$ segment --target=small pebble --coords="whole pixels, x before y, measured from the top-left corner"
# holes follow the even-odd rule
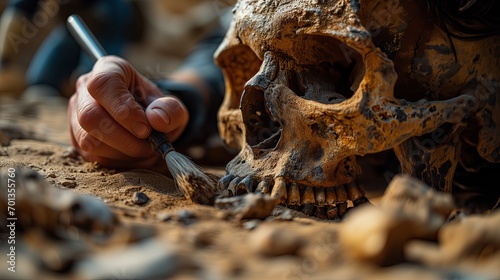
[[[72,147],[69,148],[65,151],[63,152],[62,157],[65,158],[77,159],[78,157],[78,152]]]
[[[257,228],[250,236],[250,241],[249,242],[253,247],[254,252],[267,256],[275,256],[290,255],[294,254],[302,247],[304,243],[301,237],[294,233],[290,231],[286,231],[282,229],[272,226],[266,225]]]
[[[196,246],[201,248],[206,247],[213,244],[214,242],[214,232],[213,232],[206,230],[195,230],[197,231],[192,231],[187,234],[186,238]]]
[[[162,222],[171,221],[173,217],[172,218],[172,214],[167,212],[162,212],[164,213],[160,213],[157,215],[157,219]]]
[[[243,223],[242,227],[247,230],[253,230],[258,227],[258,225],[262,222],[259,220],[250,220],[248,221]]]
[[[135,192],[133,196],[133,202],[137,205],[144,205],[150,201],[150,199],[145,193],[141,192]]]
[[[77,183],[73,181],[64,181],[66,182],[62,182],[62,184],[64,187],[71,188],[75,188],[77,185]]]
[[[280,216],[279,215],[280,220],[285,221],[292,221],[293,219],[293,215],[290,209],[285,210]]]
[[[174,244],[170,244],[155,238],[149,238],[126,247],[119,247],[88,256],[74,265],[73,270],[79,279],[169,279],[183,268],[183,256]]]
[[[47,178],[56,178],[57,177],[56,174],[52,173],[51,173],[47,175]]]
[[[196,217],[193,212],[192,212],[188,210],[184,209],[177,212],[176,217],[179,222],[185,225],[188,225],[193,224]]]
[[[50,156],[54,154],[54,152],[53,151],[41,150],[43,151],[38,151],[38,153],[37,154],[41,156]]]

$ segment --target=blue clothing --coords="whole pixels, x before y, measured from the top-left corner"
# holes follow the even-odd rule
[[[167,94],[171,94],[179,98],[184,104],[189,111],[190,117],[187,127],[175,144],[178,147],[188,146],[194,143],[202,143],[207,140],[207,135],[218,133],[217,124],[217,112],[223,100],[225,92],[225,81],[221,70],[214,62],[214,54],[224,37],[226,30],[223,28],[216,28],[199,42],[191,53],[184,61],[178,70],[190,70],[195,71],[200,78],[205,82],[208,87],[209,100],[210,104],[206,107],[202,95],[193,85],[181,84],[167,80],[156,81],[157,86]]]
[[[124,49],[130,38],[130,31],[133,20],[133,7],[129,0],[62,0],[57,2],[62,3],[57,11],[62,22],[54,28],[39,48],[33,58],[26,75],[27,86],[40,85],[48,85],[61,92],[64,84],[70,77],[76,68],[80,74],[91,71],[93,62],[79,46],[67,29],[65,23],[68,16],[72,14],[78,14],[88,23],[98,39],[109,54],[122,56]],[[24,14],[30,21],[39,12],[43,13],[40,0],[9,0],[8,7]]]

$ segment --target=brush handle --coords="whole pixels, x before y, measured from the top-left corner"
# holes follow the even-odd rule
[[[107,53],[91,31],[81,18],[80,16],[76,15],[70,15],[67,20],[67,27],[70,32],[78,43],[86,52],[90,56],[94,63],[100,58],[107,55]]]
[[[107,55],[107,53],[91,31],[81,18],[79,15],[70,15],[67,20],[67,27],[70,32],[78,43],[86,52],[95,63],[100,58]],[[148,138],[154,150],[160,154],[161,154],[164,159],[168,153],[174,150],[173,146],[164,134],[154,129],[152,131]],[[138,104],[145,110],[145,108],[134,94],[134,97]]]

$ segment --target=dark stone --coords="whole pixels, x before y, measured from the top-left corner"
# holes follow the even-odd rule
[[[133,196],[133,202],[137,205],[144,205],[150,201],[150,199],[147,195],[142,192],[135,192]]]

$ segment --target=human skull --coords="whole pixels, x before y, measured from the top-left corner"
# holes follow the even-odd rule
[[[228,146],[242,148],[239,154],[226,166],[227,174],[218,185],[232,195],[255,191],[270,193],[280,203],[317,216],[332,218],[340,217],[346,212],[348,199],[356,205],[366,202],[362,188],[356,183],[361,171],[356,161],[357,157],[394,148],[404,173],[411,174],[437,189],[449,191],[456,166],[459,161],[468,168],[476,167],[485,162],[500,162],[500,133],[497,124],[500,119],[500,100],[498,93],[499,38],[494,36],[479,40],[460,40],[450,37],[429,18],[428,11],[419,1],[403,0],[378,1],[332,0],[303,1],[240,0],[234,8],[231,26],[215,56],[217,64],[222,68],[226,81],[226,97],[219,111],[219,131]]]

